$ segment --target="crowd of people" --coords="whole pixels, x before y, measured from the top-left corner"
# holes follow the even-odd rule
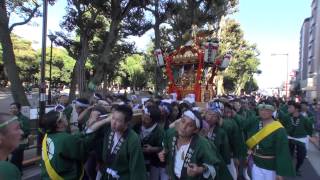
[[[200,104],[189,98],[177,101],[174,96],[158,96],[150,98],[139,97],[135,95],[129,97],[108,95],[104,97],[98,93],[94,93],[90,99],[78,98],[69,104],[67,95],[60,95],[59,104],[40,121],[43,137],[42,144],[41,179],[51,179],[55,180],[70,179],[83,179],[156,180],[185,180],[208,179],[234,180],[238,179],[269,180],[281,179],[288,176],[302,176],[301,167],[306,156],[309,137],[313,135],[315,123],[316,107],[309,106],[308,102],[286,101],[280,98],[261,96],[256,97],[248,95],[240,96],[229,95],[217,97],[209,102]],[[26,118],[20,112],[21,107],[19,103],[12,103],[9,114],[4,113],[0,114],[0,179],[21,179],[24,143],[30,132]],[[12,153],[11,164],[7,159]]]

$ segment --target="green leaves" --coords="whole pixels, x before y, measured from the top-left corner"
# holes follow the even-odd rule
[[[254,44],[251,44],[244,39],[243,32],[241,29],[240,24],[233,20],[227,19],[225,25],[221,30],[221,42],[219,50],[220,54],[223,54],[229,50],[233,52],[232,60],[229,67],[227,69],[223,74],[224,76],[224,87],[226,91],[230,92],[234,91],[239,94],[241,89],[245,88],[245,90],[250,91],[258,88],[252,77],[255,74],[259,74],[258,67],[260,63],[258,58],[259,52]]]
[[[26,40],[12,33],[12,38],[14,53],[15,53],[16,63],[18,67],[19,75],[22,81],[27,82],[31,82],[35,83],[40,77],[39,70],[40,66],[41,50],[35,51],[32,47],[31,41]],[[57,83],[61,82],[68,83],[71,81],[71,74],[73,67],[75,63],[75,60],[69,56],[66,50],[61,48],[53,48],[52,69],[52,77],[53,81]],[[46,64],[46,79],[49,80],[49,75],[50,53],[50,48],[47,48],[46,53],[47,51]],[[2,57],[2,49],[0,45],[0,64],[3,64]]]
[[[135,55],[128,56],[124,61],[120,62],[120,75],[122,84],[126,86],[130,86],[134,88],[138,87],[140,88],[144,87],[147,83],[147,77],[145,76],[145,72],[143,66],[145,60],[142,55],[133,54]]]
[[[239,2],[236,0],[205,0],[207,1],[200,0],[194,1],[196,0],[190,0],[186,1],[176,1],[170,3],[170,8],[168,8],[170,16],[166,22],[172,27],[162,29],[162,31],[166,31],[166,39],[170,39],[171,45],[176,48],[186,43],[191,38],[182,38],[191,28],[194,23],[199,29],[204,28],[210,25],[214,25],[214,30],[218,30],[217,23],[218,25],[222,16],[232,12],[235,7]]]
[[[71,75],[73,68],[75,64],[75,60],[69,56],[66,50],[61,48],[55,48],[54,46],[52,53],[52,81],[54,84],[61,83],[70,83],[71,81]],[[49,80],[50,59],[50,48],[47,48],[46,52],[46,79]],[[41,53],[39,50],[39,57]]]
[[[38,55],[36,51],[32,49],[31,42],[20,37],[14,34],[11,34],[11,38],[13,43],[13,48],[16,60],[16,63],[18,67],[20,78],[24,81],[30,81],[35,78],[35,75],[38,71],[39,66]],[[3,64],[2,55],[3,52],[0,44],[0,64]]]

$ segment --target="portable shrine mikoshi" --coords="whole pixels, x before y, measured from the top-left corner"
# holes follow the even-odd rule
[[[229,52],[222,56],[216,58],[218,51],[219,43],[217,39],[212,40],[212,39],[207,37],[207,33],[200,32],[195,34],[192,41],[191,40],[185,45],[178,48],[172,52],[166,55],[164,55],[160,49],[155,50],[155,54],[158,66],[165,67],[165,71],[168,81],[167,91],[169,94],[173,93],[177,93],[177,99],[180,100],[188,96],[194,96],[195,102],[206,102],[216,96],[216,86],[214,83],[214,77],[219,70],[223,70],[227,68],[231,59],[231,53]]]

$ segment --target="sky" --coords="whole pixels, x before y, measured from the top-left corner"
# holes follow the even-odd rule
[[[243,29],[245,38],[251,43],[257,44],[257,47],[261,54],[259,55],[260,63],[259,69],[262,70],[262,74],[255,77],[257,80],[259,88],[272,88],[280,86],[286,79],[286,73],[287,57],[282,55],[275,56],[271,56],[271,54],[289,54],[288,59],[289,63],[288,64],[289,74],[294,69],[298,69],[299,55],[300,32],[304,19],[311,16],[311,4],[312,0],[240,0],[239,11],[231,17],[235,18],[241,25],[242,30]]]
[[[286,56],[270,56],[274,53],[279,54],[288,53],[289,63],[288,62],[289,73],[294,69],[298,69],[299,55],[299,48],[300,30],[304,19],[311,15],[311,4],[312,0],[239,0],[238,12],[230,16],[230,18],[234,18],[240,23],[243,30],[245,39],[252,43],[256,44],[260,54],[259,58],[261,63],[259,68],[263,73],[254,77],[257,79],[258,84],[261,89],[279,87],[286,79]],[[14,33],[33,42],[33,47],[37,49],[41,47],[42,22],[41,18],[36,18],[28,25],[21,26],[14,29]],[[48,32],[54,32],[60,30],[59,24],[65,14],[66,0],[58,0],[54,6],[49,6],[48,11]],[[152,31],[148,31],[143,37],[131,37],[130,40],[135,42],[138,50],[145,50],[147,45],[150,41],[150,37],[153,35]],[[49,46],[50,42],[47,38],[47,46]]]

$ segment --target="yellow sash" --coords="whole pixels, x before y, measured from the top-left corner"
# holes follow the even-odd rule
[[[250,150],[251,149],[261,141],[273,132],[280,128],[283,128],[282,124],[278,121],[273,121],[273,122],[264,127],[259,131],[248,139],[246,142],[246,143]]]
[[[50,178],[50,179],[55,180],[63,180],[63,178],[57,174],[57,173],[53,168],[50,163],[50,161],[48,157],[47,150],[47,135],[46,133],[44,139],[43,137],[42,146],[42,153],[43,161],[44,161],[47,172]]]
[[[47,150],[47,135],[46,133],[44,139],[43,137],[42,146],[42,153],[43,161],[44,161],[47,172],[50,178],[50,179],[55,180],[63,180],[63,178],[57,174],[57,173],[52,166],[51,167],[50,161],[48,157]],[[82,179],[84,174],[84,168],[82,168],[82,172],[80,178],[78,179]]]

